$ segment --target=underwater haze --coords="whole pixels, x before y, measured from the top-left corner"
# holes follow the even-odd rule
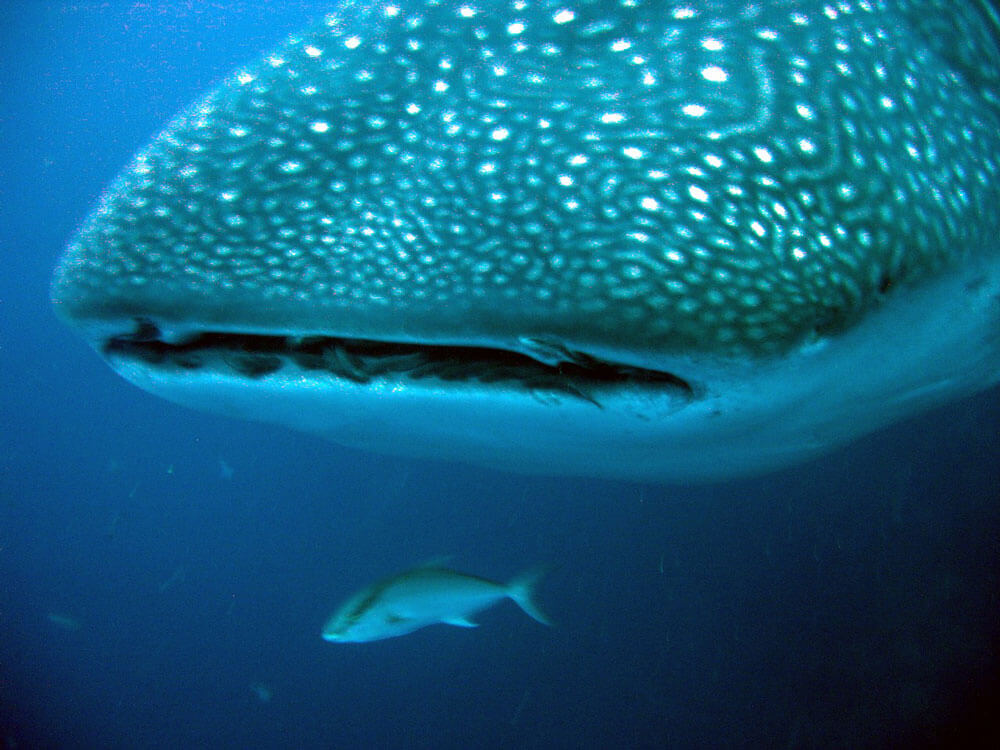
[[[234,70],[322,15],[329,2],[41,2],[9,0],[0,5],[0,482],[0,737],[8,748],[345,747],[915,747],[997,741],[1000,610],[1000,388],[914,418],[806,464],[755,479],[689,486],[521,476],[442,462],[409,460],[352,450],[286,430],[182,409],[127,384],[56,318],[48,298],[56,258],[110,181],[175,114]],[[545,628],[508,601],[476,615],[477,629],[437,624],[397,638],[357,644],[327,643],[322,626],[345,598],[380,579],[442,556],[458,571],[506,582],[534,565],[548,566],[535,600],[555,625]]]

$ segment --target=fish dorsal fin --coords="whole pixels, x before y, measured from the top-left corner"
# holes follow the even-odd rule
[[[465,617],[461,616],[452,618],[442,621],[446,624],[460,627],[471,628],[478,627],[478,623],[473,622]]]
[[[444,567],[448,565],[454,557],[454,555],[439,555],[426,560],[416,565],[414,569],[435,569]]]

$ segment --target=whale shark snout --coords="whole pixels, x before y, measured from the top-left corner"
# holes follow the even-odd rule
[[[283,424],[370,449],[483,463],[519,471],[673,480],[731,477],[796,462],[924,408],[988,387],[1000,380],[1000,54],[997,15],[986,2],[721,2],[674,6],[594,0],[572,4],[416,2],[343,6],[253,65],[240,69],[167,126],[110,187],[68,246],[57,267],[51,293],[57,309],[127,380],[180,404]]]

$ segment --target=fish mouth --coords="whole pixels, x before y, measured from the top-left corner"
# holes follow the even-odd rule
[[[363,386],[379,381],[489,386],[529,392],[536,395],[548,393],[580,399],[601,408],[603,398],[621,389],[652,391],[685,402],[695,399],[698,390],[695,384],[672,372],[613,362],[548,341],[524,339],[521,344],[536,356],[518,350],[489,346],[390,341],[327,335],[296,335],[211,331],[200,332],[173,342],[150,320],[137,319],[130,334],[108,336],[99,349],[112,363],[126,360],[155,370],[188,373],[213,370],[254,381],[292,369],[314,378],[330,377]]]

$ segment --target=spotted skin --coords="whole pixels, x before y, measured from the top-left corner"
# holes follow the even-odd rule
[[[167,126],[112,185],[66,249],[53,281],[53,299],[64,316],[85,329],[149,324],[176,338],[207,331],[490,347],[544,357],[553,351],[582,352],[631,366],[668,368],[680,360],[696,377],[699,362],[770,360],[848,332],[894,297],[971,262],[997,258],[1000,226],[1000,122],[997,15],[990,2],[879,0],[732,2],[450,2],[347,3],[259,62],[241,69]]]
[[[444,2],[343,8],[256,65],[241,70],[167,128],[116,183],[66,252],[53,292],[71,315],[117,315],[230,324],[266,330],[316,330],[383,338],[509,340],[534,336],[641,351],[785,348],[816,332],[850,324],[893,286],[920,279],[965,253],[991,251],[997,223],[998,112],[907,23],[909,3],[481,3]]]

